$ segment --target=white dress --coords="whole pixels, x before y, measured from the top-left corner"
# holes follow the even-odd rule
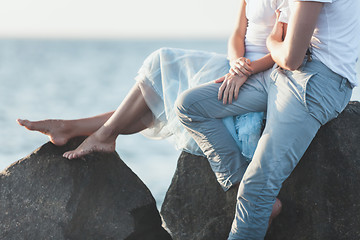
[[[174,142],[176,148],[198,155],[203,155],[203,153],[189,134],[182,126],[177,117],[174,110],[174,105],[177,98],[183,91],[198,85],[212,81],[228,73],[230,67],[226,55],[203,51],[168,48],[161,48],[150,55],[144,62],[138,73],[136,80],[139,84],[145,99],[155,118],[155,125],[141,132],[149,138],[161,139],[172,136],[170,140]],[[281,16],[281,21],[287,22],[287,13],[288,9],[286,0],[247,0],[246,14],[248,19],[248,26],[245,40],[246,44],[246,57],[252,61],[260,58],[268,53],[265,43],[275,21],[275,10],[280,9],[282,13]],[[243,115],[225,118],[224,123],[234,138],[245,157],[251,159],[252,155],[255,150],[261,131],[264,113],[251,113]]]

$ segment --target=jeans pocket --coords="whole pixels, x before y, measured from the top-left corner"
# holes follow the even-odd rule
[[[308,107],[309,113],[315,118],[323,125],[329,121],[337,117],[342,111],[346,106],[351,96],[351,88],[346,86],[347,84],[344,85],[343,81],[347,81],[348,80],[329,79],[328,77],[324,77],[320,74],[312,78],[309,82],[306,91],[306,103]]]
[[[317,75],[317,72],[305,72],[296,70],[294,71],[290,71],[284,70],[283,72],[286,76],[288,79],[288,84],[287,82],[288,87],[292,92],[293,95],[303,104],[305,108],[309,111],[307,100],[307,89],[309,81],[315,76]]]

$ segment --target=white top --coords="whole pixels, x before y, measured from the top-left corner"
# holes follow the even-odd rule
[[[325,3],[319,16],[316,28],[311,41],[312,49],[314,58],[318,59],[331,69],[331,70],[348,79],[352,86],[357,86],[358,84],[356,76],[356,62],[357,62],[360,50],[360,19],[359,15],[360,11],[360,0],[310,0]],[[294,0],[297,1],[309,1],[309,0]]]
[[[276,20],[275,10],[279,9],[281,13],[279,21],[287,23],[290,14],[289,11],[288,0],[246,0],[246,16],[248,20],[248,25],[246,34],[245,39],[245,57],[249,58],[252,61],[259,59],[265,55],[269,52],[266,46],[266,40],[272,30]]]

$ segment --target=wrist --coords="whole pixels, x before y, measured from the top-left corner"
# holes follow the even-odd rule
[[[229,57],[228,55],[227,59],[229,62],[230,67],[232,68],[236,62],[238,58],[233,57]]]

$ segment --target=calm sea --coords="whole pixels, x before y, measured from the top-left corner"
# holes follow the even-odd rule
[[[171,47],[211,51],[226,54],[227,39],[218,40],[115,40],[0,40],[0,142],[0,171],[12,163],[26,156],[40,146],[49,140],[41,134],[27,131],[16,124],[15,118],[24,118],[35,120],[50,118],[58,118],[67,119],[87,117],[116,109],[119,104],[134,83],[134,78],[145,57],[155,50],[161,47]],[[177,160],[180,153],[166,140],[158,141],[147,139],[140,134],[129,136],[120,136],[117,141],[117,151],[121,157],[146,184],[152,192],[160,207],[175,170]],[[360,94],[357,89],[352,99],[359,100]]]

